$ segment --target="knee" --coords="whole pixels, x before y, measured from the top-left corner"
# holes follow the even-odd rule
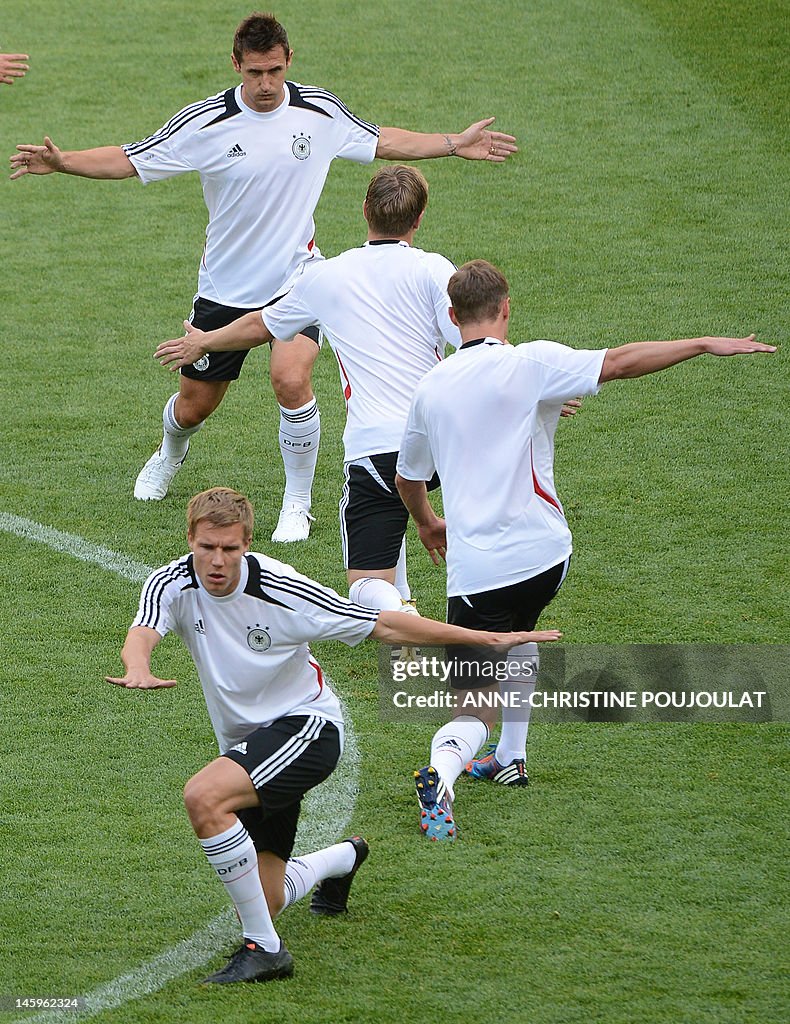
[[[314,341],[304,337],[299,337],[289,342],[273,341],[270,365],[271,382],[279,404],[287,408],[299,408],[312,400],[313,396],[311,381],[312,368],[319,351]]]
[[[200,776],[194,776],[186,783],[183,794],[183,801],[192,826],[199,833],[214,817],[216,810],[215,802],[212,797],[211,789]]]
[[[299,367],[283,368],[276,371],[272,367],[271,374],[271,382],[278,404],[288,409],[297,409],[309,403],[313,397],[310,371]]]

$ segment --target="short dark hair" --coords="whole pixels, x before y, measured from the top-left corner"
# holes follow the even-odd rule
[[[465,263],[451,277],[448,283],[448,293],[455,317],[459,324],[496,319],[509,293],[508,281],[499,270],[487,261],[478,259]]]
[[[187,513],[188,534],[193,536],[199,523],[206,520],[212,527],[223,527],[241,523],[244,530],[244,537],[247,542],[251,539],[254,525],[254,515],[251,503],[245,496],[234,490],[222,487],[215,487],[195,495],[188,504]]]
[[[286,30],[276,19],[273,14],[267,13],[254,12],[242,21],[238,27],[234,36],[233,49],[233,55],[240,64],[245,52],[265,53],[278,46],[282,46],[287,57],[291,51]]]
[[[428,196],[428,183],[420,170],[402,165],[389,165],[380,169],[370,181],[365,200],[365,213],[369,226],[376,233],[400,238],[412,229],[427,206]]]

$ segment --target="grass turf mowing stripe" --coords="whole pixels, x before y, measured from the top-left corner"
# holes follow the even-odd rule
[[[41,543],[59,552],[69,554],[82,561],[96,564],[125,579],[135,582],[144,581],[153,569],[122,554],[92,543],[76,535],[70,534],[16,515],[0,512],[0,530],[30,540]]]

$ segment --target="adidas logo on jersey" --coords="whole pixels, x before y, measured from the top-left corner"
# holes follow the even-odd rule
[[[237,142],[226,154],[226,158],[239,158],[244,157],[247,155],[241,146]]]

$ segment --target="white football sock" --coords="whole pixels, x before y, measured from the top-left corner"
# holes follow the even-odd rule
[[[396,566],[395,585],[399,592],[403,601],[407,602],[411,600],[411,590],[409,585],[407,576],[406,547],[405,537],[404,537]]]
[[[210,863],[223,883],[236,909],[241,922],[244,937],[253,941],[269,952],[277,952],[280,948],[280,939],[273,925],[259,876],[257,854],[252,840],[243,824],[237,819],[233,827],[216,836],[199,840]]]
[[[400,593],[393,585],[382,579],[371,577],[363,577],[352,583],[349,589],[349,598],[356,603],[369,608],[384,610],[402,610],[402,601]]]
[[[462,716],[452,720],[443,726],[434,734],[431,745],[431,764],[437,771],[446,785],[452,799],[454,799],[454,783],[466,765],[485,742],[488,736],[488,728],[482,720],[472,716]]]
[[[502,767],[509,765],[514,759],[526,759],[526,746],[531,709],[529,700],[535,688],[539,663],[538,646],[535,642],[512,648],[508,654],[508,680],[500,683],[500,692],[504,695],[517,694],[518,698],[517,707],[503,706],[501,733],[495,752],[495,758]]]
[[[195,427],[187,428],[181,427],[175,417],[175,404],[178,397],[178,392],[170,397],[163,410],[163,438],[161,448],[162,456],[173,462],[179,462],[183,460],[187,452],[190,436],[198,431],[203,426],[202,422]]]
[[[285,896],[285,906],[288,907],[311,891],[319,882],[326,878],[343,877],[353,869],[356,858],[356,851],[352,844],[345,841],[319,851],[296,858],[292,857],[287,861],[284,886]]]
[[[300,409],[290,409],[280,406],[279,443],[285,471],[285,489],[283,497],[283,509],[293,504],[308,511],[311,506],[311,492],[317,461],[320,438],[320,416],[315,397]]]

